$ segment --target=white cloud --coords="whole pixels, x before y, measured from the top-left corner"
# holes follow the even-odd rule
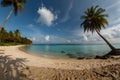
[[[36,38],[34,37],[33,36],[32,41],[36,41]]]
[[[107,10],[110,9],[111,9],[120,5],[120,1],[115,1],[117,2],[113,3],[106,8]]]
[[[67,22],[65,21],[69,20],[70,16],[70,12],[73,7],[73,0],[72,0],[69,5],[68,10],[67,9],[66,13],[61,21],[61,23],[63,22]]]
[[[116,18],[110,21],[111,25],[117,24],[120,23],[120,18],[118,18],[120,17]]]
[[[50,36],[48,35],[46,36],[45,37],[45,41],[48,41],[46,42],[50,41]]]
[[[71,40],[66,40],[67,43],[71,43]]]
[[[111,25],[115,25],[119,23],[120,23],[120,0],[117,0],[115,1],[110,4],[108,4],[110,5],[106,7],[107,10],[109,14],[108,13],[109,17],[108,20],[109,18],[109,22]]]
[[[102,30],[102,32],[101,33],[108,38],[113,39],[120,38],[120,24],[116,25],[113,25],[115,26],[105,29],[107,30]]]
[[[35,34],[31,33],[28,35],[34,36],[30,39],[32,39],[34,43],[47,43],[45,42],[54,43],[86,43],[84,44],[91,43],[105,43],[103,39],[102,41],[102,39],[97,33],[93,33],[93,34],[90,32],[86,33],[88,32],[84,33],[84,31],[80,29],[77,29],[71,32],[72,33],[74,34],[69,37],[63,37],[52,35],[45,35],[41,33],[38,29],[33,29],[34,33]],[[120,42],[120,24],[116,25],[105,29],[103,30],[101,30],[101,34],[109,41],[113,43],[115,43]]]
[[[34,25],[33,24],[29,24],[28,27],[34,27]]]
[[[108,6],[104,5],[105,6],[107,6],[105,8],[108,15],[109,15],[108,20],[110,26],[112,26],[120,23],[120,13],[119,15],[120,11],[120,0],[115,0],[117,1],[110,1],[109,5],[106,5]]]
[[[36,44],[41,43],[71,43],[73,41],[66,39],[68,38],[63,38],[59,36],[51,35],[45,35],[40,32],[39,33],[36,29],[36,31],[33,35],[32,33],[28,35],[31,35],[31,41],[32,39],[33,43],[38,43]]]
[[[39,8],[37,12],[38,12],[39,16],[38,20],[36,21],[39,22],[48,26],[50,26],[54,23],[53,22],[59,17],[50,10],[43,6],[40,8]]]
[[[61,36],[50,35],[50,38],[49,43],[71,43],[72,41],[66,38],[60,37]]]
[[[79,37],[75,39],[78,40],[80,42],[84,42],[95,43],[104,42],[104,41],[96,32],[92,34],[91,32],[85,32],[84,34],[84,31],[79,29],[78,29],[74,31],[73,30],[73,35],[77,37]],[[120,24],[116,24],[118,25],[115,25],[111,27],[101,30],[101,32],[100,33],[109,41],[113,43],[119,43],[120,41]]]
[[[84,41],[88,41],[89,40],[87,36],[88,35],[83,34],[83,39]]]

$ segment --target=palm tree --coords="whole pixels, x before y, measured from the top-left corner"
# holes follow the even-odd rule
[[[23,8],[24,10],[24,6],[20,3],[25,3],[27,1],[25,0],[2,0],[0,4],[1,4],[2,7],[5,7],[12,6],[11,10],[8,15],[5,19],[0,27],[0,31],[2,29],[10,17],[13,12],[14,12],[15,15],[17,15],[19,9],[21,12]]]
[[[20,37],[20,32],[17,28],[17,30],[15,30],[14,35],[15,33],[15,37]]]
[[[94,6],[96,7],[93,6],[89,8],[83,13],[85,14],[81,16],[81,19],[83,19],[83,23],[82,21],[81,25],[84,29],[84,32],[88,31],[86,32],[91,31],[93,34],[93,32],[97,32],[97,33],[107,44],[112,50],[111,52],[113,52],[108,54],[114,54],[112,55],[117,54],[119,54],[114,51],[116,51],[115,47],[110,44],[107,40],[108,39],[106,39],[100,34],[100,30],[103,28],[105,28],[105,25],[108,25],[108,21],[105,19],[109,16],[106,14],[104,14],[105,10],[105,9],[98,7],[100,6]]]
[[[20,31],[18,29],[14,31],[14,37],[16,40],[16,42],[20,42],[20,36],[21,38],[20,33]]]

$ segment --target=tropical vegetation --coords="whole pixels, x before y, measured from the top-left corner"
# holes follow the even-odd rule
[[[3,27],[0,32],[0,45],[11,45],[24,44],[32,44],[32,41],[26,38],[27,37],[22,37],[19,30],[18,29],[13,32],[11,31],[7,32]]]
[[[26,2],[26,0],[2,0],[0,4],[2,7],[6,7],[11,6],[11,9],[8,15],[5,19],[0,27],[0,31],[2,29],[10,17],[13,12],[14,12],[14,13],[16,16],[19,10],[20,10],[21,13],[24,8],[25,7],[21,4]]]
[[[81,25],[84,29],[84,32],[88,32],[89,31],[93,33],[93,32],[97,32],[97,33],[107,44],[112,50],[110,53],[107,53],[111,55],[112,53],[112,55],[116,54],[120,54],[120,52],[116,49],[115,48],[115,47],[110,44],[107,40],[106,38],[101,35],[100,30],[105,28],[105,25],[108,25],[108,22],[106,18],[108,17],[108,14],[103,13],[105,12],[105,9],[102,8],[98,6],[93,7],[95,6],[93,6],[89,8],[83,13],[85,14],[81,16],[81,18],[83,21],[81,24]]]

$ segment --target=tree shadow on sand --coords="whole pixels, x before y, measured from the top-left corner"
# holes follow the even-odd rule
[[[26,66],[25,63],[27,60],[24,58],[19,58],[13,59],[9,56],[11,55],[3,56],[4,55],[0,56],[0,80],[32,80],[27,76],[30,76],[31,72],[30,73],[29,67]],[[25,72],[26,70],[26,74]]]

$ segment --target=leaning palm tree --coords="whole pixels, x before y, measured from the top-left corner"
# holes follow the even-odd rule
[[[24,6],[20,3],[25,3],[27,1],[25,0],[2,0],[0,4],[2,7],[6,7],[11,6],[12,7],[11,10],[8,15],[5,19],[0,27],[0,31],[2,29],[10,17],[13,12],[14,12],[15,15],[17,15],[19,9],[21,12],[23,8],[24,10]]]
[[[120,52],[117,51],[117,49],[115,49],[115,47],[110,44],[107,40],[108,39],[106,39],[100,34],[100,30],[103,28],[105,28],[105,25],[108,25],[108,22],[106,18],[109,16],[106,14],[104,14],[105,10],[105,9],[98,7],[100,6],[94,6],[96,7],[93,6],[89,8],[83,13],[85,14],[81,16],[81,19],[83,19],[83,23],[82,21],[81,25],[84,29],[84,32],[88,31],[86,32],[91,31],[93,34],[93,32],[97,32],[97,33],[107,44],[112,50],[111,52],[106,55],[110,54],[108,55],[113,55],[120,54]]]

